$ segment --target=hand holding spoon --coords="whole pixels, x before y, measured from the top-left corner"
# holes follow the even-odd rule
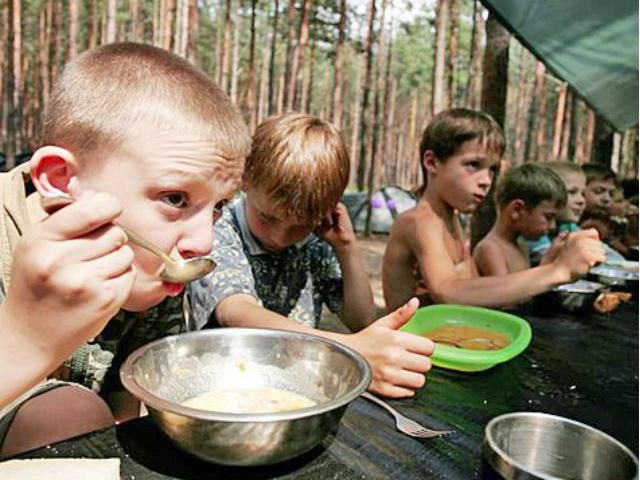
[[[164,262],[165,266],[161,274],[161,278],[168,282],[185,284],[203,277],[212,271],[216,265],[214,261],[208,257],[196,257],[189,259],[175,259],[171,257],[150,241],[128,228],[116,222],[111,222],[124,231],[129,241],[149,251],[157,256]],[[74,202],[73,198],[65,194],[57,194],[59,195],[42,196],[42,205],[46,212],[52,212],[67,205]]]

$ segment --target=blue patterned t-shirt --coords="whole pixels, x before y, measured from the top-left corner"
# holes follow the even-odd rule
[[[323,303],[334,313],[341,315],[343,303],[343,280],[337,256],[330,245],[313,234],[302,241],[282,251],[274,252],[265,250],[250,232],[246,221],[245,210],[245,199],[243,195],[226,208],[222,216],[214,226],[213,234],[214,238],[212,256],[218,265],[212,273],[190,285],[192,314],[196,325],[199,329],[210,320],[215,320],[215,308],[222,300],[234,294],[247,294],[256,298],[264,308],[280,314],[309,327],[316,327],[320,319]]]

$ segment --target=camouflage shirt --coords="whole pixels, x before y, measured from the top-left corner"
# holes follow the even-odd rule
[[[342,276],[336,254],[330,245],[315,235],[311,235],[302,241],[282,251],[272,252],[265,250],[250,232],[245,218],[245,199],[244,194],[229,206],[215,225],[213,232],[214,238],[212,255],[218,266],[211,274],[190,285],[191,301],[195,325],[200,328],[212,318],[219,302],[233,294],[248,294],[259,300],[263,307],[310,327],[316,327],[320,319],[323,302],[333,312],[341,315],[343,291]]]

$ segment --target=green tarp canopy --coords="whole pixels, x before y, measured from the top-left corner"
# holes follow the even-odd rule
[[[638,1],[632,0],[482,0],[483,4],[494,13],[505,27],[513,34],[557,76],[569,84],[577,94],[619,131],[632,127],[638,123]]]

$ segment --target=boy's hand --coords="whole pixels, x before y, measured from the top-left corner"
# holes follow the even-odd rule
[[[82,343],[95,337],[119,310],[128,297],[134,282],[133,253],[127,244],[125,233],[110,223],[121,214],[122,208],[115,197],[105,194],[87,193],[74,203],[54,213],[42,222],[32,226],[19,242],[13,255],[12,280],[3,308],[17,338],[27,349],[61,362]]]
[[[571,282],[587,274],[592,267],[606,260],[606,255],[602,243],[599,239],[598,233],[594,228],[573,233],[569,235],[562,249],[553,263],[558,266],[562,275],[563,283]]]
[[[433,342],[427,338],[397,330],[412,317],[419,305],[418,299],[413,298],[408,303],[386,316],[378,320],[360,332],[349,336],[348,344],[364,355],[370,364],[373,372],[373,380],[369,389],[386,397],[402,397],[413,396],[416,389],[421,388],[425,382],[425,373],[431,369],[431,361],[429,357],[433,352],[434,346]]]
[[[569,235],[569,232],[560,232],[554,239],[551,245],[542,258],[539,265],[543,265],[551,263],[555,260],[562,250],[564,246]]]
[[[343,203],[338,203],[335,208],[323,221],[316,232],[322,238],[326,241],[335,249],[352,245],[356,240],[355,234],[346,208]]]

